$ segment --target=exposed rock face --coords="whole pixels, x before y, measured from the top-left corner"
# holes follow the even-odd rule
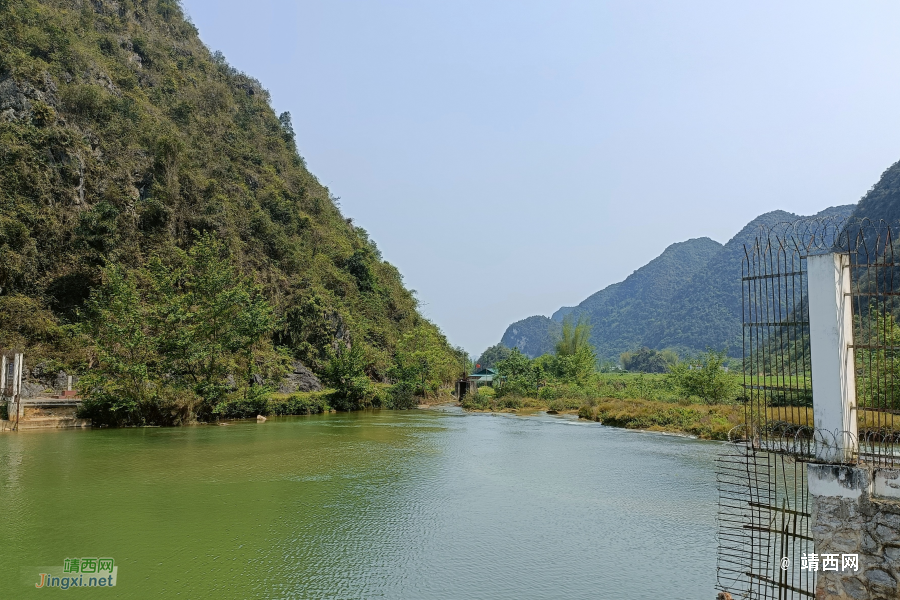
[[[6,79],[0,82],[0,115],[5,120],[11,120],[24,119],[30,115],[31,107],[30,101],[19,87],[16,82],[11,79]]]
[[[46,364],[41,363],[31,368],[24,369],[21,393],[22,398],[32,398],[49,396],[63,392],[68,389],[68,380],[69,374],[61,370],[55,373],[49,371]],[[74,389],[79,379],[78,376],[73,376],[72,384]]]
[[[0,119],[10,121],[31,119],[33,115],[34,102],[42,103],[54,107],[57,103],[55,93],[57,89],[55,84],[48,74],[44,74],[44,92],[27,82],[18,82],[10,78],[0,79]]]
[[[278,390],[281,393],[293,393],[299,391],[303,392],[316,391],[321,391],[324,387],[318,378],[304,365],[298,361],[294,361],[293,366],[292,373],[285,377],[280,384]]]
[[[42,383],[35,382],[23,381],[21,391],[21,398],[34,398],[48,395],[48,387]]]

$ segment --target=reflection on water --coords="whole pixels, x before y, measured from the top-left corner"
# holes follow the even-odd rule
[[[0,590],[17,589],[16,597],[40,593],[19,582],[19,566],[60,565],[65,557],[112,556],[119,567],[118,586],[102,593],[111,598],[329,598],[553,598],[680,599],[714,597],[716,492],[713,462],[720,445],[675,437],[623,431],[571,419],[429,411],[377,412],[280,418],[222,426],[3,434],[0,439],[0,504],[5,514],[0,536]]]

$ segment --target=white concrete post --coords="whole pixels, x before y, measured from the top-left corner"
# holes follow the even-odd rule
[[[852,457],[858,450],[855,374],[852,327],[852,315],[849,258],[846,254],[831,253],[822,255],[810,255],[807,260],[809,317],[814,419],[815,428],[824,434],[829,445],[833,435],[837,448],[821,448],[819,459],[832,460]]]
[[[13,385],[12,393],[14,397],[18,396],[20,394],[21,382],[23,370],[23,354],[14,354],[14,369],[12,387]]]
[[[4,396],[6,388],[7,366],[7,358],[4,354],[0,359],[0,396]]]

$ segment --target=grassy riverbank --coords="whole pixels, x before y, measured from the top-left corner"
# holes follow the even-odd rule
[[[733,428],[744,424],[744,409],[742,405],[730,404],[720,405],[684,404],[636,399],[603,399],[593,406],[585,404],[578,411],[579,417],[601,422],[606,425],[626,428],[685,433],[705,439],[725,440]]]
[[[480,396],[463,400],[462,406],[467,410],[478,412],[523,412],[544,410],[559,413],[577,414],[581,418],[597,421],[609,426],[689,434],[705,439],[725,440],[731,429],[744,423],[744,409],[742,405],[730,404],[724,405],[682,404],[672,402],[637,399],[604,398],[587,402],[573,398],[548,401],[536,398]]]
[[[709,402],[695,396],[687,396],[673,382],[672,378],[662,374],[605,374],[597,373],[584,385],[551,384],[540,388],[540,392],[531,397],[527,394],[507,393],[486,386],[465,398],[461,405],[465,410],[487,412],[523,412],[544,410],[549,412],[577,414],[582,418],[601,422],[605,425],[626,428],[689,434],[705,439],[725,440],[732,429],[745,423],[745,405],[738,398],[724,402]],[[810,425],[812,421],[811,409],[802,407],[777,407],[769,409],[768,422],[775,424]]]

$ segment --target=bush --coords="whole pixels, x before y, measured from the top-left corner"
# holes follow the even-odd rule
[[[387,404],[383,407],[397,409],[409,409],[413,408],[418,404],[414,394],[415,390],[415,385],[407,381],[402,381],[393,385],[388,389],[387,396]]]
[[[670,368],[669,378],[684,397],[697,396],[704,402],[708,404],[720,404],[734,401],[741,393],[741,387],[738,377],[725,371],[723,367],[726,360],[726,353],[709,350],[693,360],[677,363]]]
[[[228,399],[218,404],[212,412],[220,418],[236,419],[241,418],[252,418],[258,415],[265,415],[269,414],[269,399],[268,395],[269,391],[264,388],[251,388],[251,392],[247,396],[242,398]]]
[[[332,354],[323,374],[323,380],[335,389],[332,398],[333,406],[339,410],[351,410],[364,407],[374,394],[371,383],[365,372],[365,358],[360,345],[354,345],[349,348],[341,346],[338,351]]]
[[[461,403],[462,407],[467,410],[487,410],[491,409],[491,400],[488,396],[477,391],[474,393],[470,393],[465,395]]]
[[[524,407],[524,401],[521,397],[511,396],[507,396],[503,398],[492,402],[492,408],[497,409],[519,409]]]
[[[479,388],[478,392],[466,395],[460,405],[467,410],[488,410],[493,411],[507,409],[519,409],[525,407],[525,402],[522,397],[507,395],[500,397],[494,395],[481,393],[483,388]]]
[[[328,403],[328,392],[302,392],[294,394],[282,399],[270,399],[268,405],[268,413],[272,415],[304,415],[317,414],[325,412],[329,412],[331,408]]]

